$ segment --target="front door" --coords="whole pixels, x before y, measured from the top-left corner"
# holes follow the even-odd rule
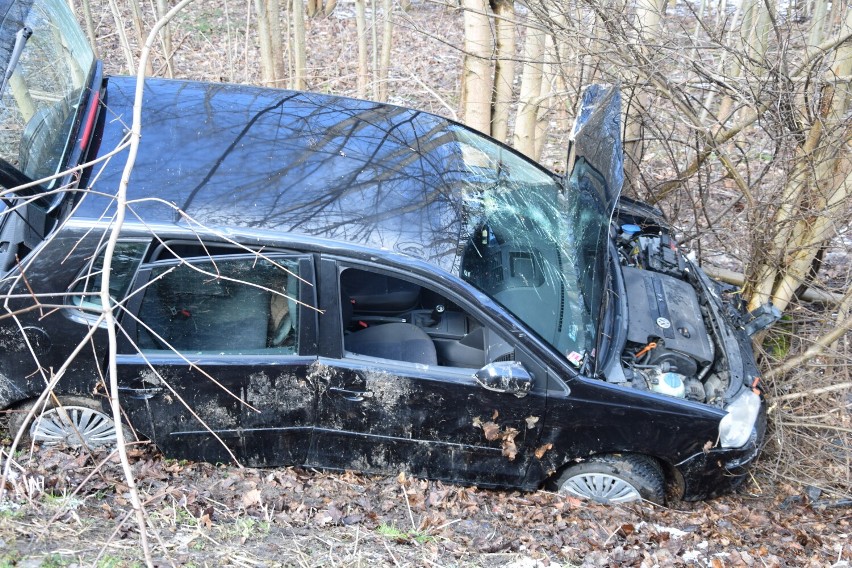
[[[317,419],[309,459],[311,466],[352,469],[394,474],[404,471],[416,476],[487,485],[520,485],[535,451],[545,412],[545,372],[535,362],[440,294],[409,278],[398,280],[409,285],[364,276],[363,271],[351,267],[344,271],[341,304],[344,308],[345,329],[343,357],[320,359],[318,366],[325,381],[320,389]],[[493,392],[482,387],[474,377],[477,370],[497,358],[519,361],[533,377],[533,389],[523,398],[504,392]],[[321,326],[340,321],[341,316],[327,311],[321,318]],[[346,281],[353,282],[358,293],[348,294]],[[377,286],[373,296],[368,287]]]
[[[315,320],[312,265],[310,257],[242,255],[181,261],[169,260],[142,266],[130,307],[131,317],[124,320],[127,336],[118,359],[122,403],[133,424],[151,437],[167,457],[239,463],[255,466],[305,463],[315,416],[317,386],[309,379],[311,364],[315,362]]]

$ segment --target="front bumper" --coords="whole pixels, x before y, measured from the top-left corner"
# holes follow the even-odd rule
[[[767,420],[765,406],[762,406],[753,431],[747,443],[739,448],[719,448],[696,454],[677,464],[676,467],[682,478],[683,484],[683,492],[682,499],[689,501],[703,500],[731,492],[740,486],[746,478],[750,467],[760,454],[765,436]]]

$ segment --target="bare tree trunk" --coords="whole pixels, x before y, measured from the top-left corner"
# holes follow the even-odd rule
[[[283,86],[286,75],[286,68],[284,60],[284,52],[280,17],[281,13],[281,9],[279,0],[266,0],[267,19],[270,39],[275,85],[277,87]]]
[[[131,8],[132,13],[131,17],[136,35],[137,44],[141,50],[141,48],[145,41],[144,37],[143,28],[144,27],[142,14],[138,0],[129,0],[129,4]],[[153,66],[151,61],[149,58],[146,62],[146,75],[153,76]]]
[[[312,18],[316,16],[316,15],[320,10],[321,4],[321,0],[307,0],[306,4],[306,8],[308,17]]]
[[[382,39],[382,46],[379,69],[378,84],[378,100],[385,103],[388,99],[388,82],[391,54],[393,30],[392,7],[392,0],[383,0],[384,21]]]
[[[545,47],[543,55],[541,86],[538,98],[539,102],[536,114],[534,149],[533,157],[536,161],[540,160],[549,128],[553,99],[553,88],[552,83],[555,79],[556,73],[555,52],[556,46],[552,35],[547,34],[545,40]]]
[[[532,26],[527,26],[523,58],[524,62],[523,67],[519,100],[519,107],[517,115],[513,140],[513,146],[519,151],[530,157],[534,157],[535,151],[536,126],[538,118],[542,78],[542,61],[545,44],[545,32]]]
[[[742,13],[740,29],[738,34],[735,34],[736,38],[732,43],[732,49],[739,52],[747,46],[750,33],[755,18],[754,16],[755,10],[760,9],[756,5],[759,0],[743,0],[737,10]],[[731,117],[734,101],[731,94],[726,94],[721,101],[718,113],[719,127],[723,128],[727,120]],[[721,66],[726,64],[723,60],[720,64],[720,70],[726,71],[725,76],[732,82],[738,81],[742,74],[742,66],[739,57],[734,57],[730,62],[729,68],[725,69]]]
[[[492,84],[490,58],[493,50],[487,0],[462,0],[464,12],[464,55],[461,97],[461,108],[465,123],[469,126],[485,133],[491,133],[491,100]]]
[[[161,34],[161,41],[167,77],[174,77],[174,73],[172,53],[172,38],[171,27],[167,24],[162,27]],[[162,19],[168,11],[167,0],[156,0],[156,9],[158,18]]]
[[[330,16],[333,12],[337,4],[337,0],[327,0],[323,8],[323,13],[324,11],[325,16]]]
[[[303,0],[293,0],[292,6],[293,30],[293,38],[294,70],[294,78],[293,87],[298,90],[305,90],[306,82],[306,43],[304,14],[305,10]]]
[[[786,308],[798,287],[806,281],[813,260],[822,244],[835,235],[840,208],[852,198],[852,124],[848,120],[848,112],[852,103],[852,97],[844,83],[835,81],[837,77],[848,77],[852,72],[852,45],[847,42],[837,49],[835,63],[827,74],[819,98],[821,105],[799,154],[795,170],[786,185],[780,206],[771,225],[776,228],[770,248],[753,272],[757,276],[749,306],[752,309],[770,300],[781,310]],[[837,38],[852,33],[852,11],[848,11]]]
[[[275,68],[274,64],[270,28],[266,3],[264,0],[254,0],[255,8],[257,15],[257,23],[260,46],[261,62],[261,81],[267,86],[275,86]]]
[[[83,19],[89,43],[93,51],[95,58],[99,58],[97,46],[95,29],[92,14],[90,0],[82,0],[81,4]],[[69,0],[69,4],[72,10],[76,12],[73,0]]]
[[[811,20],[811,28],[808,37],[807,47],[811,51],[821,44],[824,39],[824,32],[827,13],[827,0],[814,0],[813,16]]]
[[[638,190],[640,173],[639,168],[644,152],[644,119],[651,102],[651,94],[644,90],[639,90],[633,98],[625,116],[624,150],[625,156],[624,168],[625,172],[625,180],[633,188],[634,192]],[[635,37],[636,49],[650,58],[654,55],[649,52],[648,45],[656,42],[660,39],[662,17],[666,6],[665,0],[637,0],[636,7],[636,32]]]
[[[372,88],[372,96],[374,100],[378,100],[379,94],[379,87],[377,80],[379,73],[379,59],[378,28],[378,15],[377,0],[371,0],[371,19],[372,61],[372,75],[373,79]]]
[[[361,98],[366,98],[369,79],[368,44],[368,40],[366,26],[366,0],[355,0],[356,23],[358,43],[358,61],[357,84],[357,95]]]
[[[508,141],[508,123],[510,107],[513,97],[513,84],[515,71],[516,43],[514,20],[514,0],[492,0],[491,7],[494,13],[496,44],[496,57],[494,75],[494,86],[491,113],[492,117],[491,128],[491,136],[503,142]]]
[[[115,0],[109,0],[109,4],[115,24],[120,46],[124,55],[128,73],[133,73],[135,69],[135,63],[132,50],[129,43],[124,27],[124,21],[117,4]]]

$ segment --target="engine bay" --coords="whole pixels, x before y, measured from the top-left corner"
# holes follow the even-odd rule
[[[626,224],[621,227],[617,240],[618,257],[624,280],[627,304],[627,340],[620,356],[626,386],[722,407],[731,380],[711,313],[696,277],[688,262],[671,237],[665,233],[645,234],[638,225]]]

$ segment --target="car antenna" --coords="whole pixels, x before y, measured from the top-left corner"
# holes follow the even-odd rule
[[[16,34],[15,42],[7,67],[3,80],[2,86],[0,86],[0,96],[4,92],[8,81],[11,77],[16,67],[21,54],[26,44],[28,39],[32,36],[33,32],[31,28],[24,26]]]

